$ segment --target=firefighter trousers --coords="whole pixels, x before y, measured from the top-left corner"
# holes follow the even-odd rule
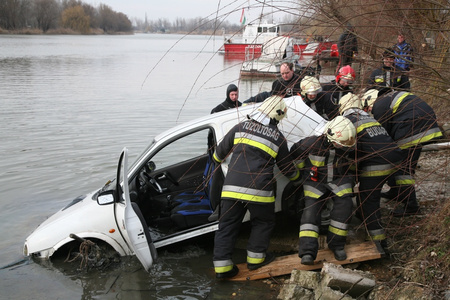
[[[363,221],[367,229],[372,240],[383,240],[386,238],[383,226],[382,225],[381,218],[380,203],[381,191],[384,183],[390,176],[368,176],[366,177],[360,176],[359,180],[358,209],[361,215]]]
[[[299,258],[307,254],[311,255],[315,258],[317,257],[318,247],[319,227],[321,223],[321,211],[325,205],[327,199],[318,199],[330,189],[327,184],[309,185],[306,182],[304,186],[305,192],[305,207],[301,219],[299,238]],[[345,183],[345,186],[349,185],[349,191],[338,196],[334,193],[332,195],[333,203],[333,207],[330,213],[330,224],[328,229],[327,238],[328,247],[332,250],[344,249],[346,238],[348,231],[348,225],[351,219],[353,202],[351,198],[352,194],[351,189],[351,185]]]
[[[418,204],[416,196],[414,176],[415,172],[421,152],[423,146],[419,145],[417,146],[402,150],[405,158],[401,163],[397,172],[388,180],[389,186],[393,189],[389,192],[395,197],[394,199],[400,203],[405,204],[408,209],[416,209],[418,206]]]
[[[248,256],[264,257],[269,245],[271,234],[275,225],[275,203],[256,203],[245,201],[237,201],[224,198],[221,202],[221,215],[219,221],[219,227],[215,234],[215,239],[213,261],[227,261],[231,261],[236,240],[239,234],[239,230],[247,209],[250,213],[251,232],[247,244],[247,248]]]

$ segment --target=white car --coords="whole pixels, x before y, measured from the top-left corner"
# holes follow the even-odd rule
[[[109,245],[122,256],[135,254],[147,271],[157,256],[157,248],[172,244],[215,231],[218,227],[218,221],[207,219],[212,215],[220,200],[220,193],[224,175],[227,171],[227,161],[221,164],[221,168],[216,168],[210,159],[215,147],[235,124],[246,119],[249,114],[259,107],[260,103],[243,106],[238,109],[231,109],[197,119],[175,127],[158,135],[139,157],[132,166],[128,168],[127,148],[122,151],[119,161],[116,179],[90,194],[77,198],[42,223],[26,240],[24,246],[24,255],[47,259],[64,246],[77,243],[82,239],[101,241]],[[321,134],[326,123],[324,119],[304,104],[300,95],[285,99],[288,108],[287,117],[282,120],[278,126],[289,142],[289,147],[295,142],[307,136]],[[289,180],[277,172],[276,212],[286,207],[286,198],[293,193],[289,189]]]

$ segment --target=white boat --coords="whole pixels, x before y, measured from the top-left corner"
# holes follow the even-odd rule
[[[232,35],[224,36],[224,42],[223,46],[219,49],[219,53],[222,53],[228,55],[237,55],[252,54],[253,58],[257,58],[261,55],[262,45],[270,40],[275,38],[280,35],[280,27],[278,24],[263,22],[259,23],[252,23],[245,25],[242,35]]]

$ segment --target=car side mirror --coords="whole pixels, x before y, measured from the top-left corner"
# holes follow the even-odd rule
[[[109,191],[105,191],[99,194],[97,198],[97,203],[100,205],[106,205],[111,204],[115,202],[114,195],[114,191],[112,190],[107,190]]]

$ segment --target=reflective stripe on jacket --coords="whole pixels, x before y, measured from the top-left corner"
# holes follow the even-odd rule
[[[273,171],[276,162],[281,172],[291,180],[295,180],[299,177],[299,173],[290,159],[286,140],[275,124],[270,124],[266,126],[253,120],[249,120],[238,124],[231,129],[225,136],[223,140],[217,147],[213,157],[215,161],[221,162],[230,154],[232,154],[228,167],[228,172],[226,176],[222,192],[222,197],[239,200],[266,203],[270,203],[275,201],[274,186],[275,183]]]
[[[441,131],[438,126],[435,114],[433,110],[427,103],[417,96],[411,93],[405,92],[393,92],[384,95],[376,100],[373,106],[372,112],[374,116],[388,132],[401,149],[406,149],[432,140],[443,136]]]

